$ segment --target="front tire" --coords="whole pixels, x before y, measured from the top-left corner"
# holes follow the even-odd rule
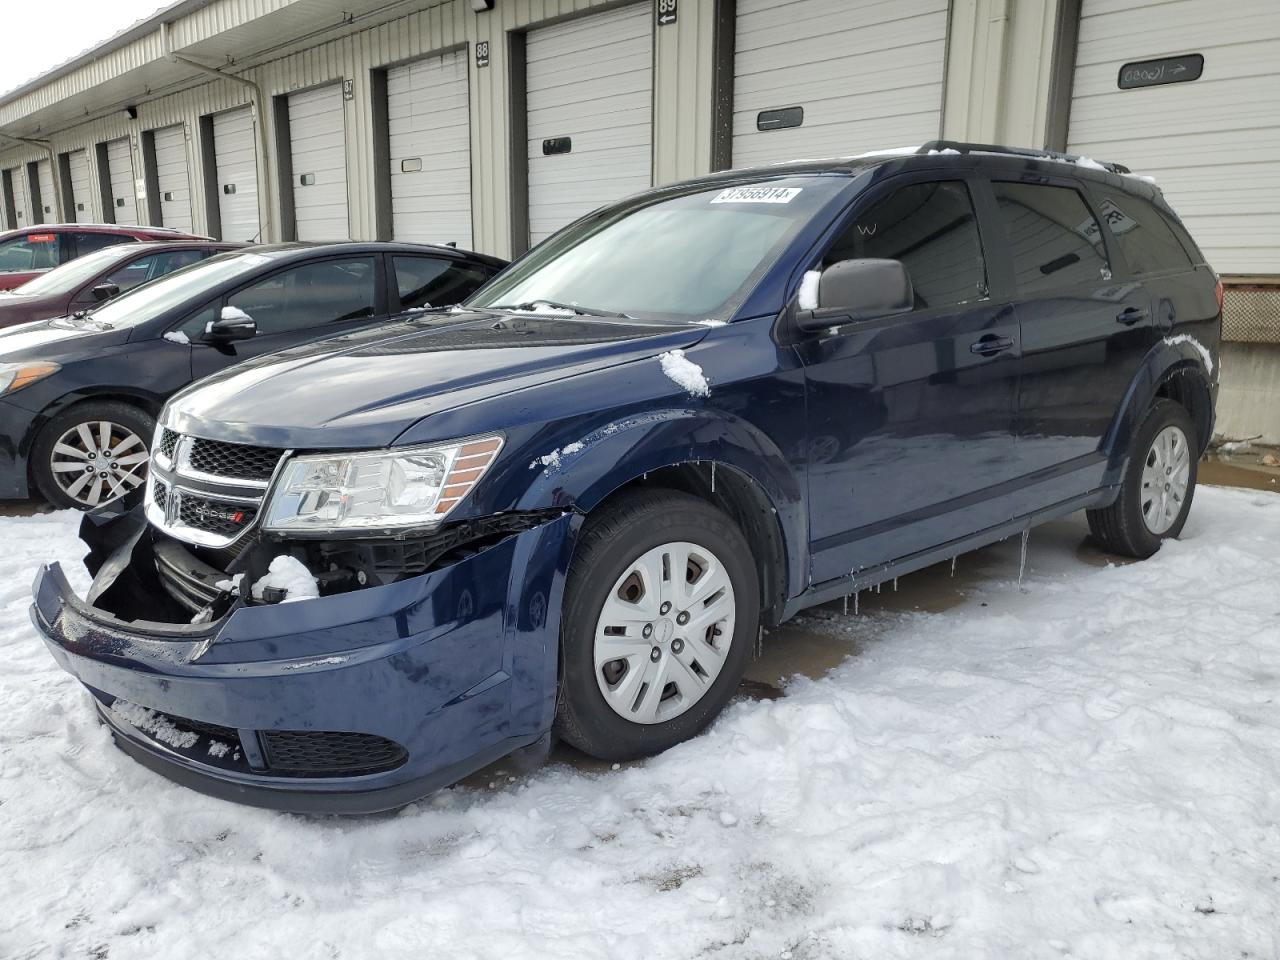
[[[89,510],[143,489],[148,469],[150,442],[155,426],[153,418],[143,410],[121,401],[85,402],[70,408],[52,418],[41,430],[32,448],[31,471],[37,490],[46,501],[59,508]]]
[[[657,753],[698,734],[720,711],[738,687],[757,633],[760,606],[758,578],[749,545],[729,516],[699,498],[673,490],[626,493],[587,522],[567,578],[562,626],[563,667],[556,723],[557,735],[588,754],[606,760],[624,760]]]
[[[1121,555],[1142,559],[1152,556],[1164,540],[1178,538],[1186,521],[1195,492],[1199,446],[1193,421],[1183,405],[1168,399],[1158,397],[1134,434],[1119,496],[1110,507],[1086,512],[1091,532],[1105,549]]]

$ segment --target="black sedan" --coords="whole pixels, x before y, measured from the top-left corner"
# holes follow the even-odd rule
[[[88,314],[25,324],[0,331],[0,499],[27,497],[33,489],[56,506],[86,509],[117,499],[143,486],[155,418],[166,399],[187,384],[237,362],[312,339],[336,335],[406,312],[463,301],[506,264],[499,259],[446,247],[388,243],[344,243],[319,245],[283,244],[220,254],[119,296]]]
[[[94,309],[104,302],[143,284],[205,259],[214,254],[239,248],[244,244],[214,242],[205,240],[117,244],[82,256],[42,274],[11,291],[0,291],[0,328]]]

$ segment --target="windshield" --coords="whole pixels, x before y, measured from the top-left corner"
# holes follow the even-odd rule
[[[636,206],[634,202],[610,208],[558,233],[476,294],[466,306],[482,308],[534,309],[540,304],[668,322],[728,318],[805,223],[848,182],[841,177],[784,177],[744,186],[709,188]]]
[[[215,256],[138,287],[101,306],[90,314],[92,320],[112,328],[131,327],[148,322],[217,284],[251,272],[270,262],[270,258],[254,253],[227,253]]]
[[[69,293],[111,266],[120,258],[122,252],[118,244],[89,253],[41,275],[16,289],[15,293],[32,296],[57,295]],[[127,252],[135,253],[140,247],[134,243]]]

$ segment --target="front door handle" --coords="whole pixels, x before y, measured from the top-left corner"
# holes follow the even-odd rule
[[[987,334],[969,346],[970,352],[977,355],[988,357],[994,356],[1010,349],[1014,346],[1014,342],[1011,338],[992,334]]]
[[[1132,325],[1144,319],[1148,316],[1148,310],[1143,308],[1129,307],[1116,316],[1116,321],[1127,326]]]

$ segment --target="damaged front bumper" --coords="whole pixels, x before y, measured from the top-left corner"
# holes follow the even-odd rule
[[[31,617],[59,664],[84,684],[119,745],[136,759],[173,780],[216,796],[260,806],[303,812],[369,813],[402,806],[519,749],[546,742],[554,711],[561,598],[576,515],[565,514],[501,540],[447,567],[389,584],[303,601],[270,605],[235,604],[214,623],[184,624],[122,620],[94,604],[134,564],[155,563],[144,532],[127,516],[97,531],[115,551],[99,570],[88,602],[75,594],[57,563],[37,572]]]

